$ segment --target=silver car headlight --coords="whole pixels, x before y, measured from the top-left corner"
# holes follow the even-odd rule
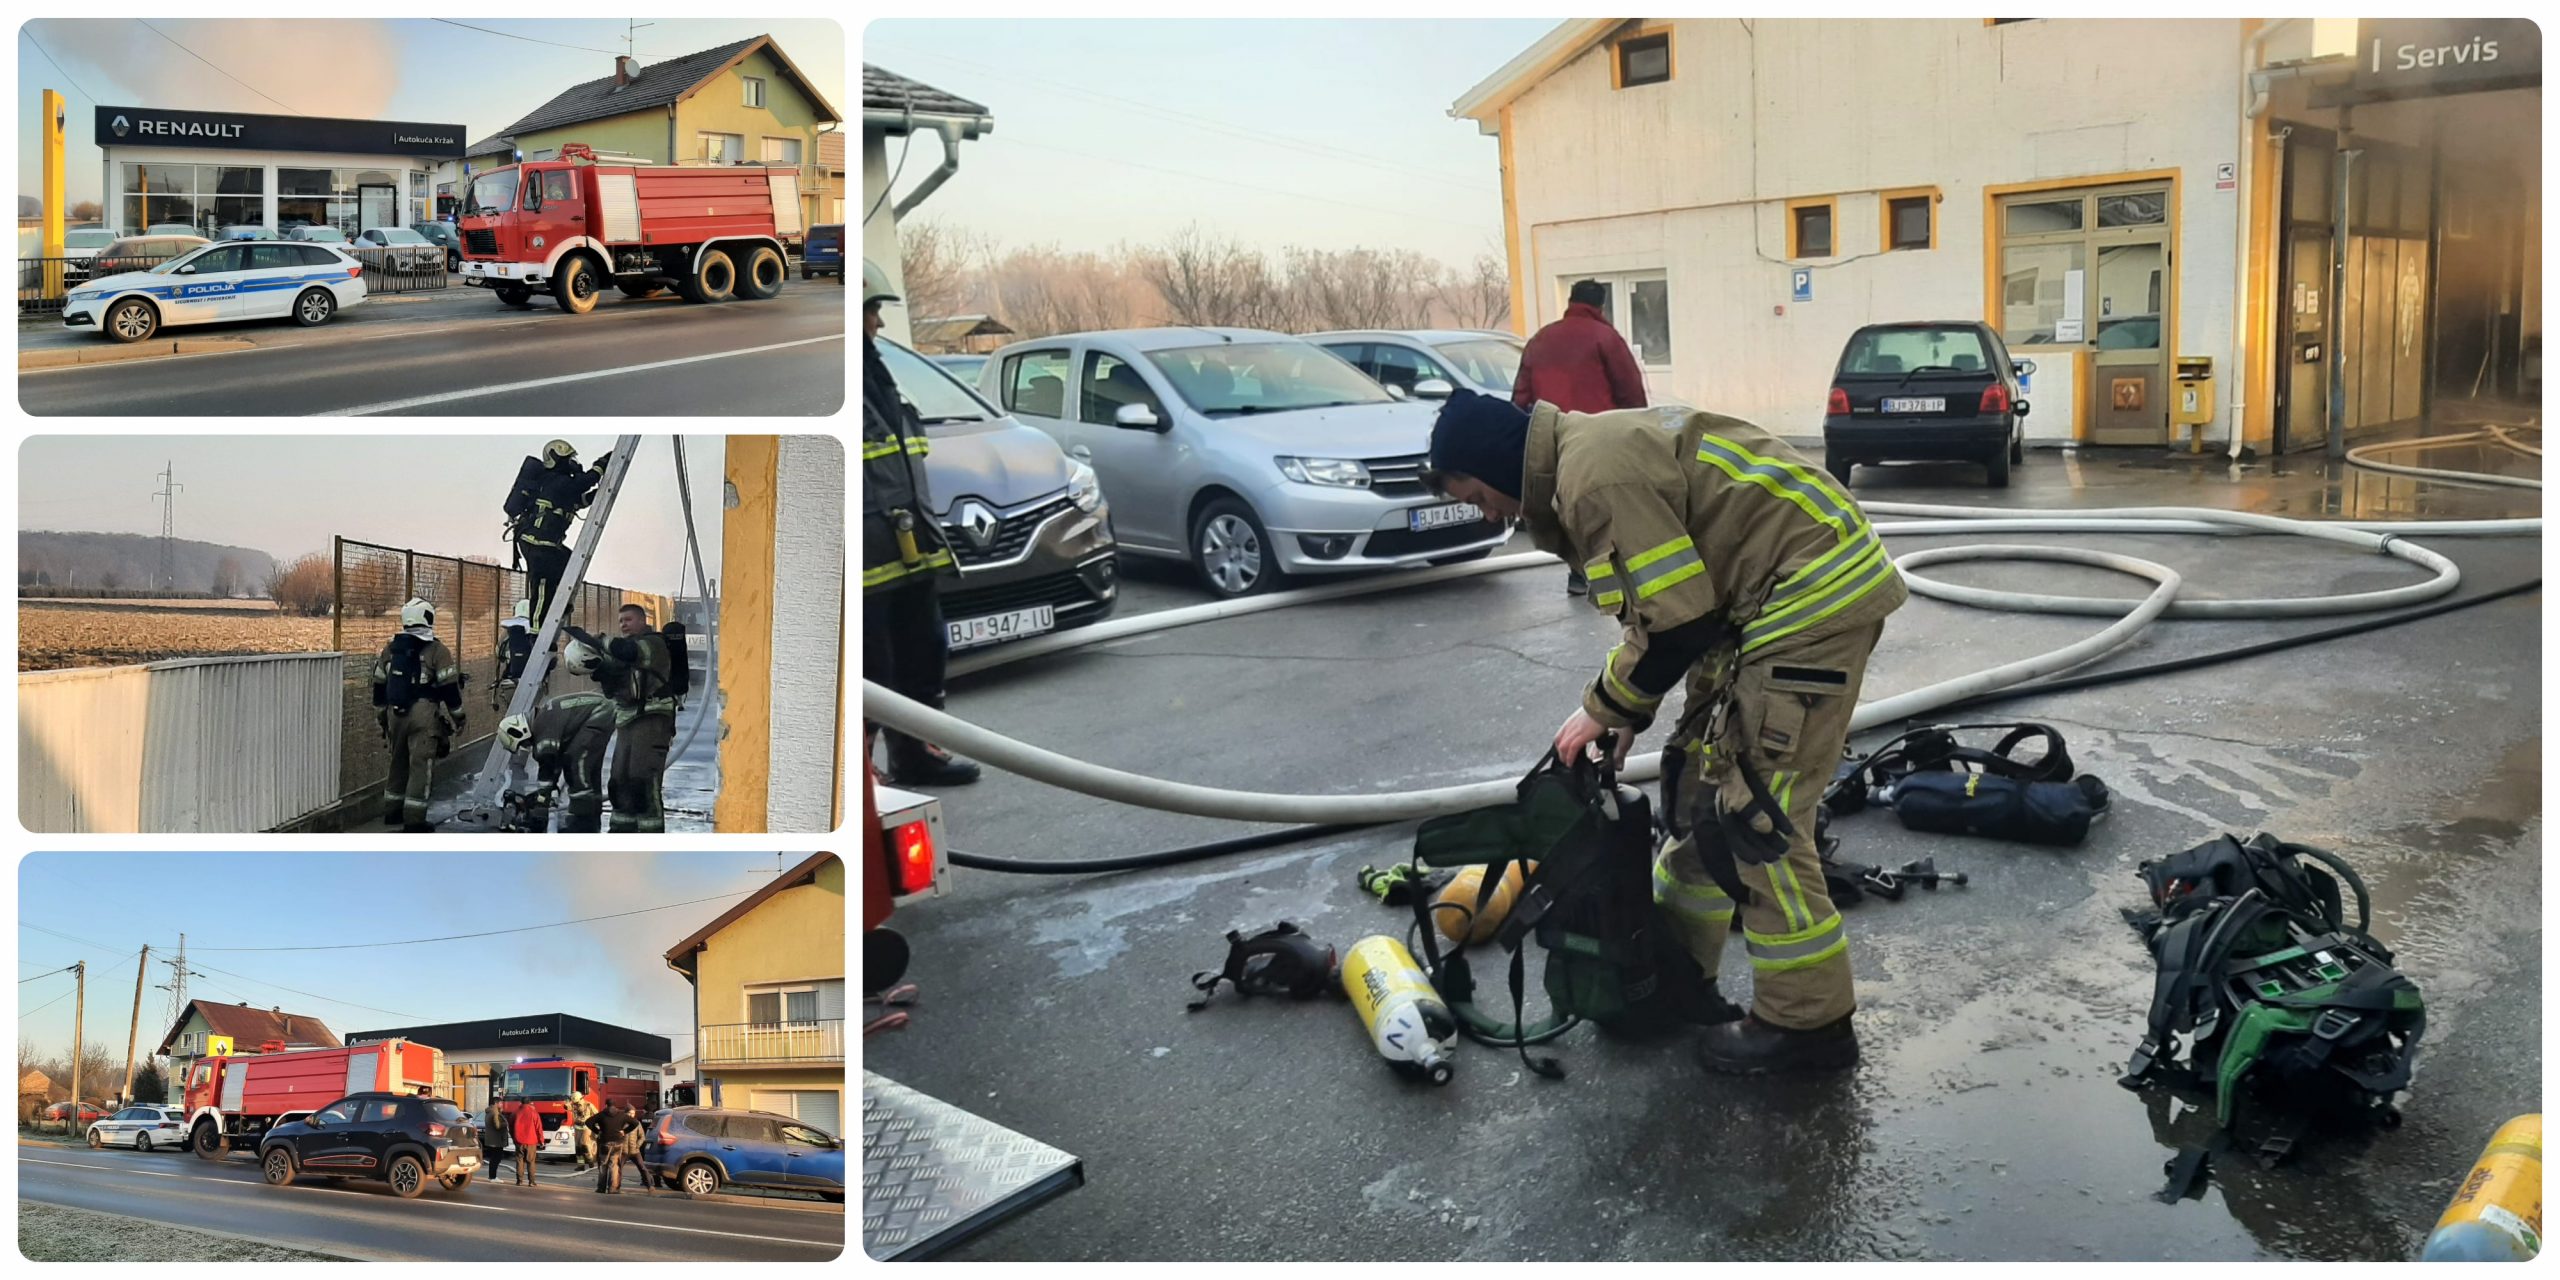
[[[1273,459],[1285,477],[1295,482],[1319,486],[1367,489],[1373,483],[1365,463],[1355,460],[1289,457],[1283,456]]]
[[[1102,506],[1103,498],[1096,473],[1090,466],[1081,462],[1071,461],[1068,492],[1078,509],[1088,513],[1096,511]]]

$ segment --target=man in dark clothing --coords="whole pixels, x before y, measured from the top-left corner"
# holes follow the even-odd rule
[[[548,614],[571,555],[569,541],[573,519],[590,505],[611,457],[610,451],[591,467],[580,467],[572,443],[553,439],[538,456],[525,457],[503,509],[509,521],[507,530],[527,573],[530,612],[526,615],[537,631]]]
[[[1541,328],[1525,345],[1513,390],[1513,403],[1525,412],[1542,400],[1567,413],[1598,413],[1647,405],[1647,395],[1640,368],[1625,340],[1602,313],[1607,288],[1595,280],[1582,280],[1571,286],[1565,315]],[[1588,590],[1581,565],[1569,566],[1567,593],[1580,596]]]
[[[531,1102],[520,1100],[514,1104],[510,1125],[516,1151],[517,1167],[516,1184],[521,1185],[538,1185],[535,1170],[544,1135],[538,1112]]]
[[[591,1122],[596,1147],[600,1153],[596,1189],[599,1193],[618,1193],[620,1189],[622,1156],[625,1135],[633,1122],[625,1102],[616,1100],[597,1113]]]
[[[864,677],[925,705],[943,707],[948,638],[938,600],[940,578],[957,573],[957,565],[932,514],[924,462],[931,444],[915,413],[901,395],[877,347],[882,304],[899,300],[876,264],[866,261],[864,271],[864,342],[863,571]],[[887,779],[902,786],[952,786],[975,782],[980,768],[912,736],[890,730]],[[870,766],[872,727],[865,722],[865,768]]]
[[[662,782],[675,731],[675,719],[681,700],[671,692],[675,661],[665,636],[651,627],[647,609],[636,603],[625,603],[617,613],[618,637],[607,643],[582,630],[569,628],[570,636],[593,651],[592,675],[615,704],[615,730],[607,789],[611,807],[609,830],[614,833],[660,833],[664,832]]]
[[[501,1101],[493,1096],[481,1117],[478,1135],[483,1169],[489,1181],[498,1178],[497,1167],[503,1156],[507,1143],[507,1120]]]

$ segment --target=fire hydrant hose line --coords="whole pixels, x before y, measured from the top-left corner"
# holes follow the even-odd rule
[[[2313,521],[2205,508],[2168,507],[2045,511],[1867,501],[1870,515],[1921,517],[1917,522],[1878,523],[1878,534],[1932,536],[1985,532],[2282,534],[2317,539],[2389,556],[2430,572],[2425,581],[2391,589],[2294,599],[2181,600],[2183,580],[2174,569],[2135,556],[2077,547],[1977,544],[1909,551],[1895,559],[1913,593],[1953,603],[2012,612],[2111,617],[2115,620],[2088,637],[2055,650],[1861,704],[1851,723],[1856,731],[2003,694],[2116,652],[2163,616],[2228,620],[2318,617],[2404,608],[2436,600],[2460,586],[2461,571],[2450,559],[2408,540],[2412,536],[2536,536],[2540,519],[2379,523]],[[1513,794],[1512,780],[1395,793],[1310,795],[1239,791],[1146,776],[1063,756],[937,711],[865,680],[864,717],[1046,784],[1137,807],[1246,822],[1316,824],[1331,830],[1406,821],[1498,802]],[[1218,619],[1553,562],[1553,557],[1532,553],[1324,587],[1142,615],[1037,640],[955,666],[955,671],[978,671],[1061,650]],[[1916,571],[1953,561],[2017,559],[2081,564],[2148,579],[2153,588],[2139,600],[2072,597],[1956,586]],[[1130,858],[1039,865],[1062,873],[1121,869],[1211,856],[1203,848]],[[1311,836],[1311,832],[1273,832],[1218,843],[1220,853]],[[954,855],[961,865],[1028,872],[1031,862]],[[1658,775],[1659,760],[1641,756],[1619,776],[1632,783]],[[2371,621],[2383,625],[2447,606]]]
[[[2350,465],[2368,470],[2458,484],[2538,489],[2543,486],[2538,478],[2506,474],[2426,467],[2377,460],[2383,454],[2416,449],[2487,443],[2540,459],[2540,446],[2517,439],[2517,431],[2531,431],[2539,435],[2539,427],[2486,424],[2479,430],[2405,440],[2374,443],[2348,450],[2345,456]]]

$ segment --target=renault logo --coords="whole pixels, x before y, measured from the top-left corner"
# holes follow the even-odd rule
[[[111,129],[115,136],[119,138],[126,136],[129,130],[129,123],[125,116],[119,114],[111,121]]]
[[[983,504],[975,500],[963,502],[959,515],[959,525],[974,545],[983,551],[995,542],[1000,523],[995,514]]]

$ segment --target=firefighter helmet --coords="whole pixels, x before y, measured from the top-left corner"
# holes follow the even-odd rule
[[[497,737],[501,746],[511,753],[523,749],[531,735],[531,726],[526,716],[519,714],[505,717],[498,726]]]
[[[554,439],[547,443],[543,450],[547,460],[574,460],[576,456],[576,447],[566,440]]]
[[[421,598],[412,598],[402,605],[400,616],[403,629],[422,626],[433,627],[435,619],[435,609],[431,603]]]
[[[879,302],[898,302],[903,301],[892,287],[886,274],[874,261],[865,258],[863,272],[863,305],[867,308]]]
[[[598,657],[596,650],[582,641],[573,638],[563,649],[562,661],[570,670],[583,675],[593,675]]]

